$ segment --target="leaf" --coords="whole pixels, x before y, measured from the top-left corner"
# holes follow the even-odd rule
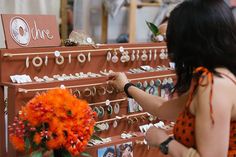
[[[35,151],[31,153],[31,157],[43,157],[43,155],[42,151]]]
[[[95,125],[94,128],[95,132],[100,132],[102,130],[100,128]]]
[[[81,156],[88,157],[93,157],[87,152],[83,152],[82,151]]]
[[[103,141],[100,137],[94,134],[91,136],[91,139],[100,140],[98,141]]]
[[[31,144],[30,146],[30,141],[28,137],[25,137],[24,142],[25,140],[25,146],[26,152],[29,152],[30,148]]]
[[[154,24],[150,22],[146,21],[147,26],[148,26],[151,31],[155,36],[160,34],[159,31],[158,27]]]

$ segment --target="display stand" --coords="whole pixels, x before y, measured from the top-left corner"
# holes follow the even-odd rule
[[[7,124],[12,123],[21,106],[26,104],[26,102],[35,96],[35,94],[43,92],[47,90],[62,87],[68,89],[80,99],[86,99],[94,110],[95,107],[103,107],[105,110],[105,115],[97,119],[97,124],[105,123],[111,126],[106,131],[96,132],[100,137],[105,138],[110,137],[112,141],[102,144],[89,147],[85,150],[94,157],[98,156],[98,150],[103,147],[114,146],[127,142],[132,142],[133,150],[133,156],[137,157],[146,156],[163,156],[157,148],[149,148],[147,145],[139,143],[144,139],[144,134],[140,132],[139,126],[150,123],[149,115],[144,111],[128,112],[129,107],[127,97],[123,93],[119,93],[107,83],[108,77],[104,73],[110,70],[125,72],[129,72],[131,68],[138,68],[143,65],[148,65],[152,67],[169,67],[169,60],[165,57],[161,56],[161,51],[166,51],[165,43],[142,43],[138,44],[122,44],[100,45],[99,47],[89,46],[67,47],[33,48],[11,49],[0,49],[0,77],[1,89],[0,87],[1,112],[7,111],[8,114],[2,114],[0,119],[2,124],[0,127],[1,147],[1,156],[8,157],[20,156],[20,154],[16,153],[11,144],[4,139],[5,135],[9,136],[6,128]],[[142,81],[142,83],[160,79],[161,81],[165,78],[175,78],[174,70],[164,69],[157,70],[135,73],[127,73],[128,78],[135,84]],[[29,83],[12,83],[10,76],[17,75],[21,75],[25,74],[30,76],[33,81]],[[107,103],[108,101],[114,110],[115,103],[119,103],[120,111],[117,113],[107,114],[108,107]],[[89,76],[85,78],[79,77],[73,79],[65,77],[87,74],[89,72],[102,75],[98,77]],[[135,134],[132,138],[121,139],[121,134],[131,132]],[[55,78],[57,75],[64,76],[65,80],[58,80],[44,81],[48,78]],[[123,55],[123,50],[131,58],[123,62],[120,61]],[[117,63],[112,63],[112,57],[116,55],[119,59]],[[162,86],[160,85],[157,92],[160,96]],[[114,120],[118,122],[117,127],[113,127]],[[40,78],[45,80],[42,82],[37,82]],[[152,123],[160,121],[155,119]],[[42,58],[43,63],[39,66]],[[54,55],[59,52],[59,56]],[[111,58],[108,57],[110,52]],[[86,59],[84,61],[84,55]],[[145,54],[147,55],[145,59]]]

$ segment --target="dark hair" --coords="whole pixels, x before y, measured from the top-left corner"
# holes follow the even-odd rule
[[[115,152],[114,153],[114,148],[110,147],[108,147],[105,152],[103,156],[104,157],[109,153],[110,153],[114,154]]]
[[[175,89],[180,95],[189,89],[191,81],[193,77],[193,70],[199,66],[203,66],[215,74],[218,74],[215,70],[216,67],[224,67],[228,69],[236,76],[236,26],[235,22],[234,17],[228,5],[222,0],[187,0],[177,6],[171,13],[168,23],[167,32],[167,44],[169,57],[171,61],[175,62],[176,67],[177,81]]]

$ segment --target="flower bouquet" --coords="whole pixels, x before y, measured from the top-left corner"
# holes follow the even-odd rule
[[[95,114],[89,106],[87,102],[82,100],[77,99],[76,97],[70,94],[70,92],[64,89],[54,89],[36,96],[32,99],[24,106],[23,105],[21,109],[18,114],[14,119],[13,124],[9,126],[9,132],[10,142],[12,143],[16,150],[24,153],[33,157],[42,157],[45,152],[51,151],[50,157],[58,157],[57,153],[61,157],[68,157],[82,155],[89,155],[83,152],[84,151],[94,131],[95,119],[94,121]]]

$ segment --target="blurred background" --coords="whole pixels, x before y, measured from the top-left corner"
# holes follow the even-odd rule
[[[105,43],[128,42],[149,42],[150,40],[151,33],[148,28],[145,21],[153,22],[158,26],[162,23],[166,22],[170,12],[176,5],[183,0],[0,0],[0,14],[52,14],[56,16],[60,33],[62,39],[67,39],[72,30],[74,30],[85,33],[93,39],[97,43]],[[0,23],[0,47],[5,48],[2,25]],[[229,4],[233,11],[236,4],[235,0],[225,0]]]

